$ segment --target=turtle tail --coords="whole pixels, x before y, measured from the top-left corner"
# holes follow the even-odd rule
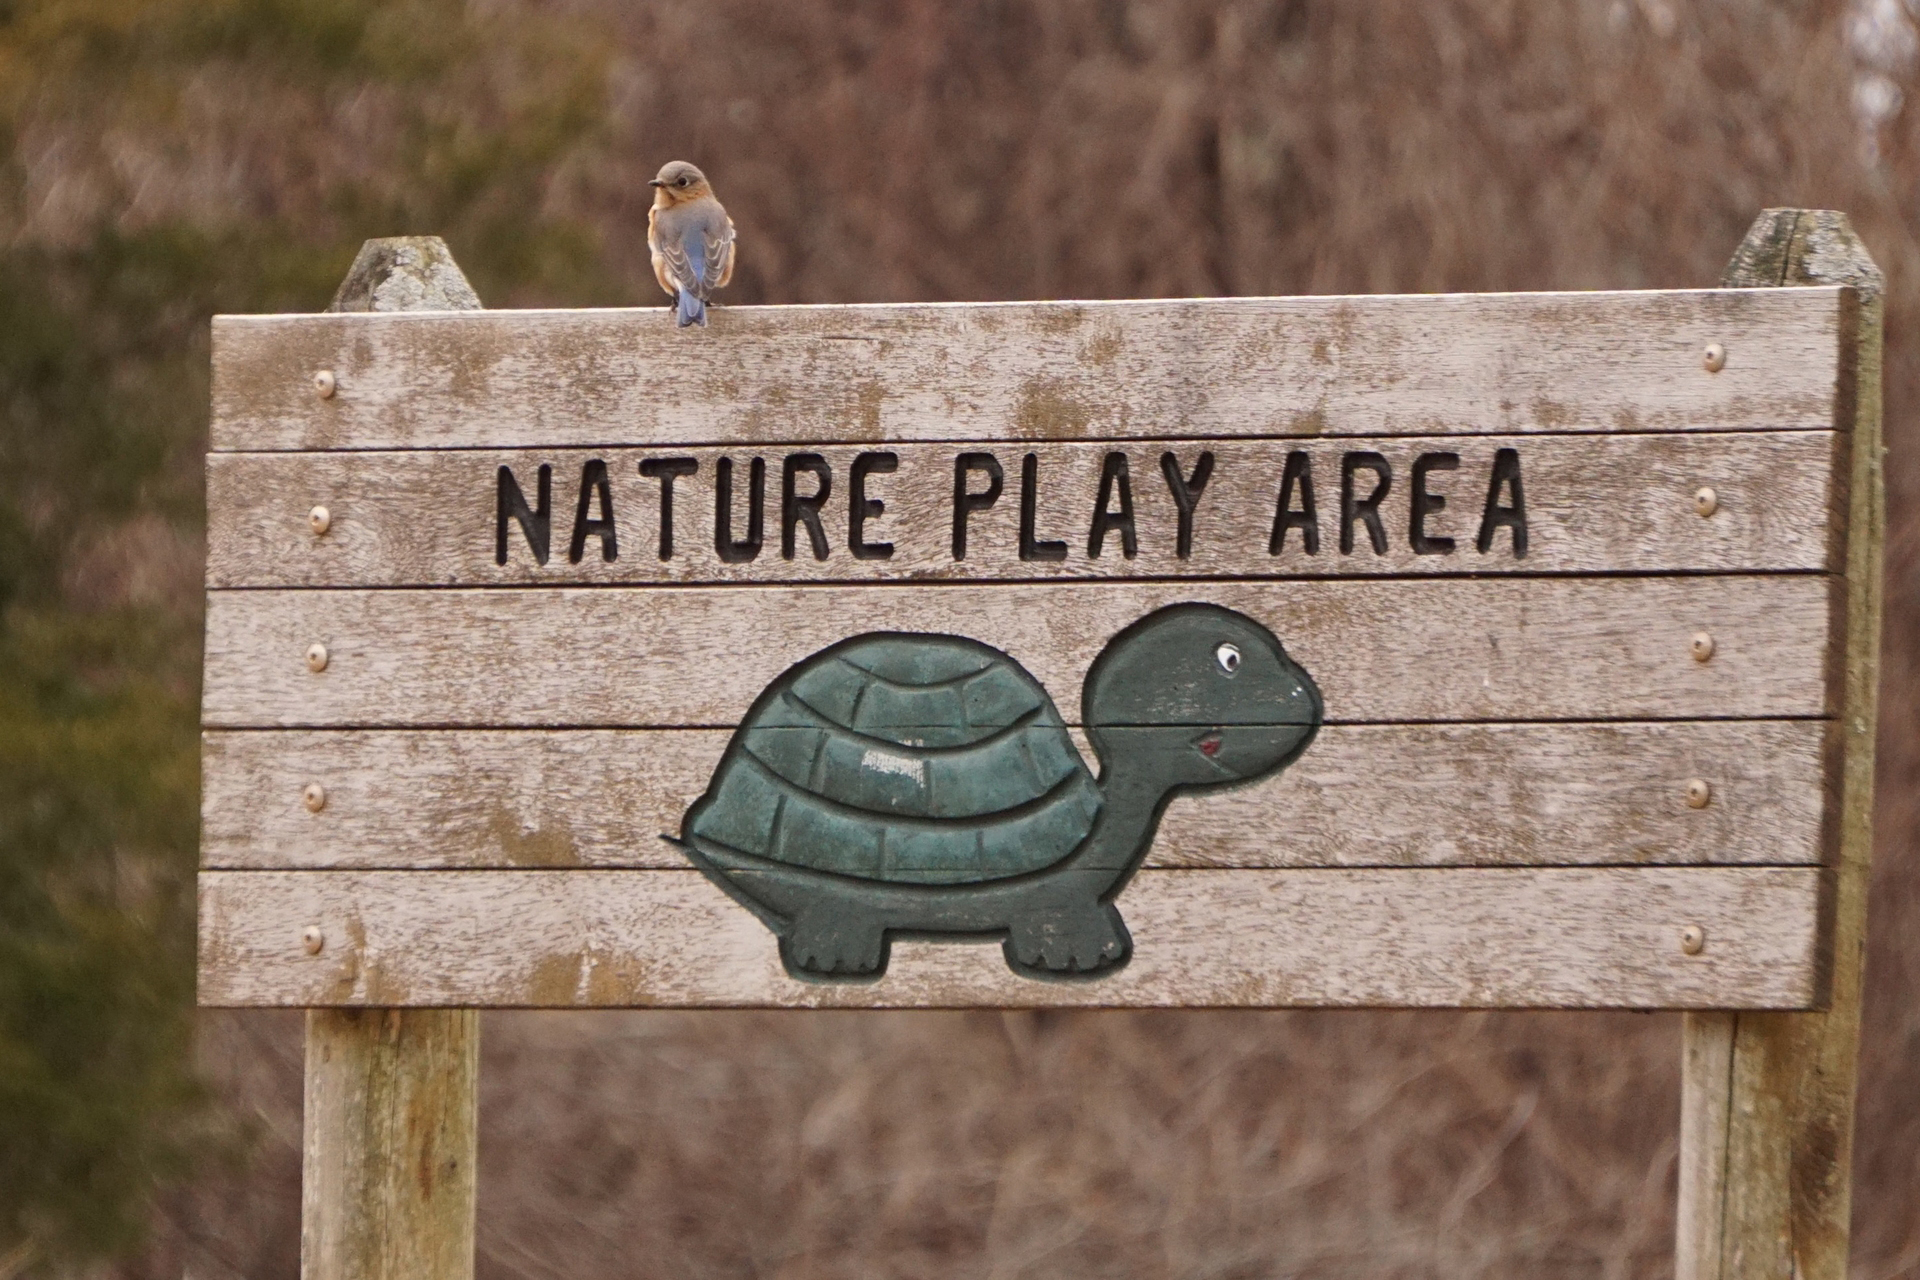
[[[663,834],[661,838],[677,847],[708,879],[756,916],[776,935],[785,937],[805,900],[805,893],[792,893],[792,872],[780,865],[698,836],[685,839]]]

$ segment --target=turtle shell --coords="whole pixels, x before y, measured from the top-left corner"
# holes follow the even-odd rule
[[[1101,795],[1045,689],[1006,654],[968,638],[876,632],[825,649],[782,675],[762,695],[737,731],[705,795],[688,811],[683,834],[791,865],[885,882],[948,885],[993,880],[1043,869],[1065,858],[1087,837],[1101,806]]]

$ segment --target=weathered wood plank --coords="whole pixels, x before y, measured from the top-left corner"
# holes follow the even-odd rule
[[[855,555],[850,518],[853,468],[864,446],[807,446],[829,469],[830,487],[820,514],[827,556],[817,559],[805,524],[796,526],[792,558],[782,555],[782,450],[749,454],[738,448],[469,451],[211,455],[208,467],[208,584],[212,587],[951,579],[1610,571],[1741,571],[1830,569],[1833,433],[1443,437],[1354,441],[1163,441],[1038,444],[1036,529],[1067,544],[1062,561],[1019,558],[1022,445],[892,445],[876,451],[897,470],[862,475],[863,498],[885,509],[861,522],[861,555]],[[749,457],[765,458],[765,546],[751,562],[726,564],[716,552],[715,484],[721,458],[730,459],[733,538],[745,531]],[[1347,445],[1380,455],[1389,487],[1379,508],[1386,548],[1380,554],[1359,520],[1343,545],[1340,494]],[[1523,473],[1529,544],[1522,558],[1504,530],[1484,553],[1476,545],[1497,452],[1514,449]],[[542,465],[551,467],[550,553],[542,565],[519,526],[509,521],[506,564],[498,563],[498,470],[505,465],[531,505]],[[991,452],[1005,476],[999,501],[966,517],[966,559],[953,558],[955,457],[962,451]],[[1287,529],[1277,555],[1270,542],[1291,454],[1304,452],[1313,493],[1315,552],[1299,527]],[[570,561],[580,493],[595,460],[604,466],[614,537],[584,536],[578,563]],[[1125,457],[1126,476],[1106,481],[1106,511],[1130,507],[1138,555],[1126,556],[1123,533],[1110,529],[1090,556],[1093,523],[1114,452]],[[1188,523],[1188,556],[1180,555],[1180,509],[1161,459],[1171,452],[1185,487],[1204,456],[1212,459]],[[1414,550],[1411,505],[1415,461],[1435,454],[1455,469],[1422,471],[1422,490],[1445,501],[1420,521],[1426,551]],[[672,478],[672,518],[662,542],[661,478],[641,475],[641,462],[688,459],[697,470]],[[308,513],[318,503],[331,514],[325,534],[313,533]],[[1701,486],[1714,490],[1717,507],[1705,518],[1695,508]],[[1358,467],[1357,493],[1370,494],[1381,473]],[[584,519],[605,519],[595,488]],[[816,477],[798,475],[798,495],[816,492]],[[1302,487],[1295,481],[1287,503],[1299,515]],[[984,491],[989,478],[975,473],[969,487]]]
[[[1848,1272],[1851,1161],[1872,825],[1885,525],[1882,426],[1884,279],[1842,212],[1775,208],[1757,218],[1729,267],[1725,283],[1790,294],[1794,285],[1842,283],[1860,290],[1855,329],[1844,333],[1838,410],[1851,439],[1844,606],[1837,638],[1841,712],[1836,785],[1836,868],[1829,910],[1831,937],[1824,1012],[1687,1019],[1680,1216],[1676,1272],[1684,1280],[1791,1274],[1810,1280],[1843,1280]]]
[[[1252,787],[1172,803],[1145,865],[1163,867],[1414,866],[1634,864],[1819,864],[1826,721],[1720,721],[1655,724],[1330,726],[1286,772]],[[603,867],[685,867],[684,856],[657,835],[678,832],[685,809],[705,788],[730,734],[727,730],[387,731],[211,730],[204,739],[203,866],[236,869]],[[1695,777],[1710,783],[1706,807],[1688,805],[1685,784]],[[1288,816],[1286,839],[1273,835],[1272,817]],[[317,812],[306,803],[310,785],[321,787]]]
[[[1842,299],[1838,290],[1380,296],[1153,301],[716,308],[710,330],[676,332],[663,309],[437,315],[216,317],[211,447],[252,450],[490,446],[744,441],[1500,433],[1547,431],[1825,429],[1832,426]],[[1729,352],[1722,371],[1705,371],[1700,351],[1714,341]],[[310,380],[322,368],[336,374],[338,391],[323,401]]]
[[[1268,626],[1320,684],[1330,721],[1763,718],[1825,715],[1830,578],[1820,574],[1752,577],[1387,580],[989,586],[742,587],[210,592],[202,721],[210,727],[383,726],[723,726],[737,723],[766,683],[792,664],[853,633],[887,629],[964,634],[998,647],[1026,665],[1077,724],[1080,685],[1095,654],[1123,627],[1156,607],[1199,598],[1246,612]],[[1715,641],[1709,662],[1690,657],[1691,637],[1704,629]],[[304,655],[318,642],[328,653],[324,671],[310,672]]]
[[[199,1000],[208,1005],[314,1005],[955,1007],[1014,1006],[1804,1007],[1814,995],[1817,870],[1809,868],[1638,868],[1634,869],[1143,871],[1119,900],[1136,942],[1132,963],[1113,976],[1090,982],[1040,982],[1011,974],[996,945],[896,941],[888,974],[873,984],[813,984],[786,976],[767,928],[694,871],[202,872]],[[1679,941],[1688,925],[1705,929],[1706,949],[1688,956]],[[308,955],[301,932],[312,926],[325,934],[322,950]]]

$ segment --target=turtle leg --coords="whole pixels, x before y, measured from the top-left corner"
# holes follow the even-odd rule
[[[1083,903],[1048,903],[1013,916],[1003,951],[1012,970],[1027,976],[1050,977],[1098,974],[1124,964],[1131,955],[1131,937],[1116,906],[1095,901]]]
[[[885,969],[889,950],[882,922],[870,914],[847,909],[844,904],[836,903],[830,908],[801,911],[780,939],[780,954],[789,973],[796,977],[818,979],[855,979],[879,976]]]

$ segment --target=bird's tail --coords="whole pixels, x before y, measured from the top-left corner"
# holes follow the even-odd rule
[[[677,327],[686,327],[696,324],[705,327],[707,323],[706,304],[688,289],[681,287],[678,291],[677,316]]]

